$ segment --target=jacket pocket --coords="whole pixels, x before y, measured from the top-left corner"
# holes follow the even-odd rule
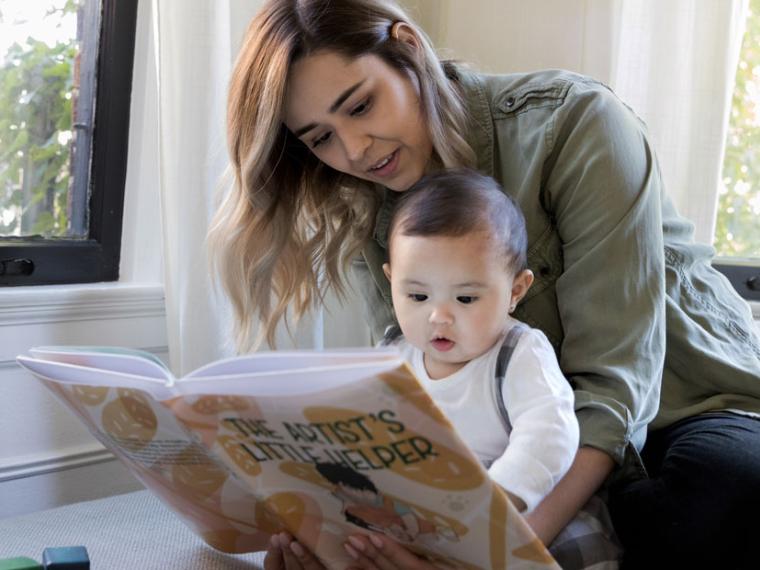
[[[506,90],[497,97],[494,107],[494,118],[503,118],[519,114],[534,108],[549,107],[556,107],[562,104],[573,82],[563,79],[556,79],[552,81],[525,85],[519,88]]]

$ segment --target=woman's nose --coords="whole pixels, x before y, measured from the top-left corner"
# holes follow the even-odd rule
[[[363,164],[366,159],[367,161],[367,151],[371,143],[371,137],[362,133],[345,132],[343,136],[343,142],[347,157],[352,163],[359,163],[363,166],[372,166]]]

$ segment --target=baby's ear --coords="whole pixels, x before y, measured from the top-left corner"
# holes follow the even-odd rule
[[[382,266],[383,271],[386,277],[390,282],[391,279],[391,271],[389,263],[384,263]]]
[[[527,269],[517,274],[513,280],[511,296],[511,305],[515,307],[525,295],[531,286],[534,280],[534,276],[531,270]]]

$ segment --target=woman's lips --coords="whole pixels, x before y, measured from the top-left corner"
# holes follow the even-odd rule
[[[373,175],[381,178],[389,176],[395,173],[397,167],[399,162],[399,149],[397,149],[390,155],[390,159],[380,168],[371,168],[369,172]]]
[[[455,345],[454,341],[447,339],[441,338],[439,339],[435,339],[431,341],[432,346],[438,351],[442,352],[446,352],[452,349]]]

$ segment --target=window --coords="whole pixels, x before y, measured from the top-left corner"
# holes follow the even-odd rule
[[[0,0],[0,285],[55,284],[114,280],[118,279],[124,185],[125,181],[137,0]]]
[[[750,300],[760,300],[760,0],[751,0],[746,25],[736,77],[736,84],[732,103],[718,206],[714,244],[719,257],[715,264],[732,282],[741,295]]]

